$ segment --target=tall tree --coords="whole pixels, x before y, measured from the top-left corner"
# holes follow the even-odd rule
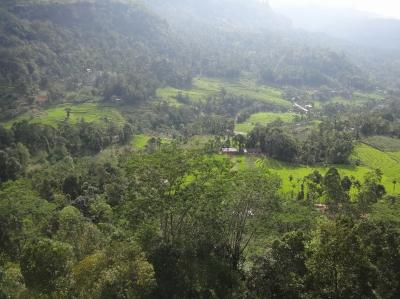
[[[354,226],[352,220],[340,217],[332,221],[326,220],[320,223],[309,244],[309,251],[310,257],[306,262],[312,284],[311,296],[315,298],[374,298],[373,287],[371,284],[373,273],[372,267],[364,250]]]
[[[347,203],[348,200],[347,195],[344,191],[342,187],[340,175],[336,168],[330,168],[324,177],[323,181],[324,193],[330,212],[335,213],[339,211],[340,207]]]
[[[280,185],[280,179],[269,173],[264,169],[259,170],[250,170],[239,173],[233,180],[233,185],[229,193],[228,206],[228,212],[227,214],[229,222],[227,234],[229,238],[229,247],[231,252],[233,268],[238,268],[241,262],[242,256],[244,252],[257,233],[258,225],[257,221],[263,216],[264,217],[273,212],[276,207],[276,202],[278,198],[277,192]]]
[[[21,271],[28,289],[29,288],[40,293],[49,294],[58,290],[62,290],[66,282],[61,280],[65,279],[72,265],[72,248],[67,244],[47,239],[39,239],[27,244],[23,251],[21,259]]]

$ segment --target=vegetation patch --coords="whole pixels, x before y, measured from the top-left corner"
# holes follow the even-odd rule
[[[120,113],[118,112],[116,108],[108,106],[103,106],[96,103],[85,103],[81,104],[65,104],[52,108],[47,109],[43,111],[28,112],[20,116],[5,124],[7,128],[11,127],[13,123],[24,120],[27,120],[34,123],[49,125],[54,127],[58,123],[67,119],[70,122],[74,124],[82,120],[89,122],[95,122],[107,119],[113,122],[121,125],[124,123],[124,119]]]
[[[373,92],[367,93],[369,92],[363,92],[359,91],[353,93],[353,100],[358,101],[364,101],[364,102],[373,100],[377,101],[381,101],[385,99],[385,96],[382,94],[377,92]]]
[[[265,112],[262,112],[251,115],[250,118],[244,123],[239,123],[235,125],[235,131],[240,132],[248,133],[249,132],[258,124],[263,125],[273,122],[279,119],[285,122],[292,122],[295,118],[296,114],[292,113],[283,113]]]
[[[393,183],[395,181],[400,182],[400,152],[389,153],[381,151],[370,146],[366,144],[361,144],[356,147],[353,155],[353,159],[357,159],[362,165],[367,167],[371,169],[380,169],[383,173],[383,182],[387,189],[387,191],[393,191],[394,188]]]
[[[145,148],[145,147],[150,139],[151,139],[151,136],[146,135],[142,134],[138,135],[135,135],[133,139],[132,140],[131,144],[134,148],[141,149]]]
[[[400,187],[396,187],[393,183],[395,181],[400,183],[400,152],[388,153],[381,151],[364,144],[360,144],[355,148],[352,159],[354,161],[358,160],[361,165],[357,166],[347,165],[331,165],[338,169],[342,177],[345,176],[353,177],[362,182],[363,182],[366,174],[372,170],[379,169],[383,172],[382,182],[388,193],[399,193]],[[323,176],[328,171],[329,167],[318,167],[294,166],[271,159],[267,159],[263,160],[257,160],[257,162],[267,166],[270,170],[278,175],[282,180],[282,192],[288,192],[294,189],[296,193],[300,190],[301,180],[316,170],[320,172]]]
[[[285,108],[291,108],[291,103],[283,98],[283,94],[281,90],[274,88],[258,84],[253,81],[249,80],[227,81],[227,80],[212,78],[198,77],[193,80],[193,85],[191,89],[180,89],[168,87],[158,89],[156,94],[158,98],[161,98],[172,103],[176,103],[176,96],[179,94],[186,96],[192,100],[196,101],[219,93],[224,91],[231,94],[244,97],[255,100],[273,104]]]
[[[350,98],[345,97],[341,96],[335,96],[331,98],[329,102],[331,103],[350,104],[354,104],[358,105],[363,104],[370,101],[382,101],[386,98],[382,94],[375,92],[367,93],[369,92],[364,92],[356,91],[358,92],[354,92]]]
[[[400,139],[396,138],[393,138],[385,136],[370,136],[372,137],[365,138],[362,142],[372,147],[381,151],[388,152],[395,152],[400,151]]]
[[[189,139],[184,145],[183,147],[187,149],[200,149],[202,148],[208,143],[212,140],[214,139],[214,137],[210,135],[196,135],[189,138]]]
[[[135,148],[138,149],[144,149],[149,143],[149,142],[156,147],[160,146],[162,144],[169,144],[171,143],[171,139],[164,137],[157,137],[144,134],[140,134],[134,136],[130,144]]]
[[[363,166],[339,165],[333,165],[328,167],[320,166],[313,167],[309,166],[295,166],[273,160],[268,158],[266,159],[261,159],[256,161],[256,165],[263,165],[267,167],[270,171],[278,175],[282,180],[282,192],[287,193],[293,191],[297,194],[300,190],[303,178],[309,175],[315,171],[319,171],[324,176],[330,167],[335,167],[339,172],[342,177],[344,176],[353,177],[359,181],[363,181],[366,174],[371,170],[367,167]]]
[[[362,157],[362,165],[358,166],[350,165],[311,166],[304,166],[302,165],[296,166],[268,158],[262,158],[251,156],[243,156],[233,157],[232,160],[235,164],[235,169],[241,171],[249,168],[260,167],[264,167],[281,178],[282,182],[281,192],[286,193],[292,193],[297,194],[300,190],[303,179],[315,171],[319,172],[324,176],[330,167],[335,167],[339,172],[342,177],[346,176],[354,178],[363,183],[365,177],[370,171],[378,168],[382,170],[383,174],[382,182],[389,194],[399,193],[400,188],[394,188],[393,181],[400,182],[400,175],[397,173],[400,166],[399,162],[395,161],[392,154],[385,156],[387,154],[382,152],[376,153],[375,149],[368,147],[366,150],[367,145],[359,145],[355,150],[354,156]],[[378,163],[374,164],[372,156],[384,158],[383,167],[379,167]],[[400,158],[400,152],[393,156]],[[394,161],[395,165],[391,165],[388,161]]]

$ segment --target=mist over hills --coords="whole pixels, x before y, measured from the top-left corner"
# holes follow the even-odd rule
[[[361,27],[346,31],[322,13],[317,25],[291,25],[289,18],[273,10],[266,1],[246,0],[0,0],[0,299],[67,299],[159,299],[400,298],[400,55],[390,37],[396,36],[396,24],[375,24],[365,15],[350,14],[345,20],[357,20]],[[378,40],[368,41],[372,35],[380,35],[382,48],[374,47]],[[314,16],[311,10],[303,15],[305,24]]]
[[[289,21],[285,18],[274,13],[267,1],[249,0],[251,1],[235,0],[207,0],[203,1],[187,0],[170,0],[166,1],[158,0],[147,0],[146,3],[159,14],[167,18],[172,23],[184,20],[191,22],[198,22],[204,25],[211,24],[215,27],[230,30],[250,30],[257,31],[265,29],[272,29],[276,30],[286,28],[290,25]],[[178,18],[175,17],[179,14]]]
[[[36,96],[42,91],[48,91],[49,102],[56,103],[64,91],[80,90],[90,81],[90,85],[98,84],[104,87],[110,82],[115,81],[132,86],[132,97],[144,100],[154,93],[157,84],[165,83],[175,85],[181,83],[169,81],[181,63],[177,58],[179,50],[178,42],[170,32],[166,22],[137,3],[126,4],[112,1],[100,1],[95,3],[85,2],[61,4],[57,3],[28,3],[0,8],[0,93],[2,116],[4,118],[17,114],[27,105],[34,102]],[[88,75],[85,69],[92,69],[94,74]],[[181,74],[174,78],[185,78],[185,74]],[[185,80],[177,79],[181,82]]]
[[[355,44],[366,47],[390,50],[396,50],[400,49],[400,20],[384,18],[376,14],[361,11],[345,7],[340,7],[317,5],[283,5],[274,8],[276,12],[290,19],[294,27],[303,29],[312,32],[326,33],[334,37],[343,39]]]
[[[337,45],[336,40],[292,28],[288,19],[274,12],[267,2],[234,0],[208,0],[204,1],[184,0],[165,0],[129,1],[125,0],[69,1],[2,1],[0,28],[1,50],[0,67],[0,87],[2,117],[6,118],[27,109],[41,91],[49,91],[49,97],[55,104],[61,91],[55,91],[55,86],[65,92],[81,90],[87,82],[84,71],[88,68],[95,70],[89,81],[99,87],[100,93],[94,96],[105,97],[107,93],[107,86],[115,84],[126,85],[132,102],[146,101],[153,97],[157,88],[161,86],[190,86],[192,78],[199,75],[232,79],[246,76],[265,84],[284,86],[305,86],[318,87],[324,85],[340,88],[372,89],[379,85],[396,85],[396,80],[387,80],[380,82],[376,79],[386,62],[378,59],[373,68],[368,62],[371,57]]]

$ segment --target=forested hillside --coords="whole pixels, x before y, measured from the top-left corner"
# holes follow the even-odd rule
[[[75,95],[77,101],[82,97],[91,98],[97,96],[107,98],[110,92],[131,102],[144,101],[153,96],[157,87],[163,84],[181,86],[190,82],[190,70],[179,57],[179,43],[169,29],[168,24],[147,10],[140,4],[127,4],[111,1],[103,1],[92,3],[83,1],[69,4],[48,3],[40,4],[6,4],[1,6],[1,56],[0,66],[1,84],[1,118],[5,119],[20,113],[24,107],[37,101],[43,101],[47,104],[61,102],[69,92],[81,91],[85,95]],[[39,96],[44,93],[44,100]]]
[[[177,87],[189,86],[193,75],[220,76],[232,79],[247,74],[266,84],[302,86],[326,86],[365,89],[374,87],[367,75],[342,53],[326,48],[308,46],[307,41],[288,33],[278,34],[275,30],[283,22],[264,4],[247,5],[245,13],[233,2],[228,1],[235,11],[228,10],[210,19],[197,11],[221,11],[222,3],[204,2],[197,6],[190,3],[181,4],[165,1],[159,3],[152,1],[151,5],[160,16],[156,15],[139,3],[128,3],[117,1],[90,1],[68,2],[64,3],[40,2],[27,2],[3,4],[1,10],[1,74],[2,112],[1,116],[3,120],[24,112],[32,103],[58,103],[68,95],[76,100],[98,97],[106,99],[113,95],[131,102],[147,101],[154,96],[156,88],[165,85]],[[254,21],[250,16],[252,12],[257,12],[264,25],[252,23],[256,28],[262,28],[262,32],[249,28],[243,31],[230,28],[247,28],[245,24]],[[193,7],[193,11],[188,14],[185,7]],[[200,15],[196,18],[187,17],[191,14]],[[222,19],[227,24],[217,25]],[[236,18],[240,10],[242,18]],[[168,9],[177,5],[178,9]],[[83,94],[73,95],[78,91]]]
[[[400,295],[400,95],[398,54],[378,51],[369,44],[364,47],[332,37],[294,29],[288,20],[277,15],[266,1],[224,0],[7,0],[0,3],[0,299],[51,299],[55,298],[100,299],[259,299],[288,298],[297,299],[336,298],[397,299]]]
[[[239,77],[245,73],[250,73],[264,83],[270,84],[304,86],[317,86],[326,85],[338,87],[369,89],[374,85],[370,82],[368,74],[364,74],[342,51],[333,49],[329,45],[323,46],[310,41],[308,34],[291,30],[289,21],[273,12],[267,2],[255,1],[178,1],[165,1],[149,0],[149,4],[157,13],[166,18],[173,28],[179,32],[195,51],[196,57],[203,59],[197,60],[202,74],[214,76],[223,76],[229,78]]]

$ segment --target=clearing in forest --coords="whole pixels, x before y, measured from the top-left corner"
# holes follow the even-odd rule
[[[380,169],[383,173],[383,182],[386,188],[389,193],[399,193],[400,187],[398,189],[393,182],[400,182],[400,151],[388,152],[384,152],[380,150],[366,144],[361,144],[356,147],[352,159],[357,159],[360,164],[367,167],[371,169]]]
[[[139,134],[141,135],[135,135],[132,140],[131,143],[131,144],[134,148],[141,149],[145,148],[145,147],[150,139],[152,138],[151,136],[143,134]]]
[[[121,114],[113,107],[100,105],[96,103],[84,103],[82,104],[64,104],[44,110],[37,110],[34,112],[28,112],[20,116],[5,124],[5,127],[11,127],[13,123],[24,120],[27,120],[32,123],[44,124],[46,125],[55,126],[59,123],[67,119],[67,115],[69,114],[68,122],[77,123],[82,120],[89,122],[97,122],[106,119],[121,125],[125,122]]]
[[[382,182],[385,187],[388,194],[400,194],[400,151],[394,152],[384,152],[364,144],[357,145],[351,158],[353,165],[347,165],[315,166],[292,165],[274,160],[274,159],[249,156],[242,156],[233,158],[236,164],[235,168],[239,170],[248,167],[258,167],[263,166],[273,173],[277,174],[282,180],[282,192],[287,193],[294,192],[296,195],[300,190],[303,178],[307,176],[317,169],[324,176],[331,166],[337,168],[342,177],[345,176],[352,177],[363,183],[367,173],[376,169],[380,169],[383,173]],[[357,161],[358,167],[353,164]]]
[[[372,137],[365,138],[362,142],[372,147],[381,151],[388,152],[395,152],[400,151],[400,139],[396,138],[393,138],[385,136],[370,136]]]
[[[173,105],[181,105],[176,99],[177,95],[187,96],[190,100],[195,101],[207,98],[207,97],[215,95],[225,90],[228,93],[236,96],[240,96],[255,100],[273,104],[280,107],[288,109],[292,107],[291,103],[283,98],[283,92],[276,88],[257,84],[257,83],[251,80],[244,80],[229,81],[221,79],[201,77],[198,77],[193,80],[192,88],[188,89],[180,89],[169,87],[161,88],[157,90],[157,97],[166,101]]]
[[[287,113],[265,112],[259,112],[261,113],[252,114],[248,120],[247,120],[243,123],[237,123],[235,126],[235,131],[238,132],[248,133],[258,124],[262,125],[266,125],[279,119],[285,122],[292,122],[295,118],[296,114],[294,113]]]

